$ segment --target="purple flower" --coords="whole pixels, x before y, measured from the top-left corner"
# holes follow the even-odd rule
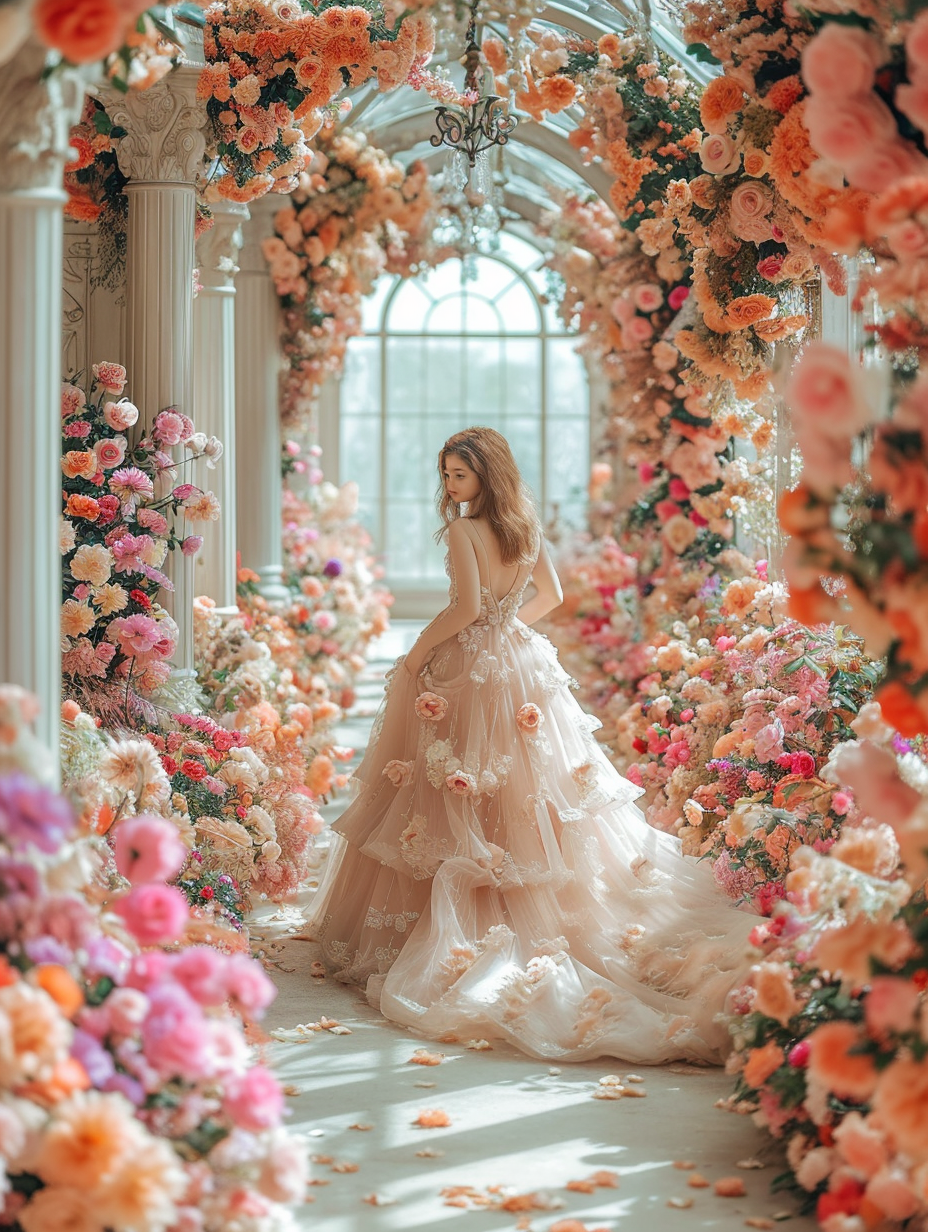
[[[128,969],[130,955],[125,946],[111,938],[104,936],[96,936],[87,945],[87,957],[84,965],[85,973],[90,977],[108,977],[116,983],[122,983]]]
[[[0,832],[12,847],[31,845],[51,855],[58,849],[74,826],[74,817],[70,806],[64,798],[38,783],[21,771],[0,778]]]
[[[81,1063],[94,1087],[100,1089],[106,1081],[115,1074],[115,1066],[111,1054],[89,1033],[78,1028],[74,1032],[71,1047],[71,1056]]]
[[[48,936],[42,936],[27,940],[24,945],[26,955],[32,963],[38,964],[51,963],[67,966],[73,959],[74,955],[72,950],[59,940]]]
[[[135,1078],[126,1073],[114,1072],[105,1082],[103,1089],[107,1091],[115,1091],[122,1094],[136,1107],[140,1106],[146,1098],[145,1091],[141,1083]]]
[[[343,564],[336,558],[332,558],[327,561],[323,569],[324,576],[331,578],[337,578],[343,571]]]

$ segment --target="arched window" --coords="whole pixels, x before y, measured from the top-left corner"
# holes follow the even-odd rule
[[[340,476],[358,480],[361,490],[360,513],[385,561],[387,579],[406,614],[423,610],[446,585],[442,547],[434,543],[438,450],[450,434],[470,425],[493,426],[507,437],[545,521],[557,510],[562,523],[582,524],[589,457],[589,393],[584,362],[574,353],[574,342],[545,298],[546,278],[541,251],[520,237],[503,232],[498,252],[449,261],[417,279],[382,278],[364,305],[363,336],[350,340],[340,394],[338,455]]]

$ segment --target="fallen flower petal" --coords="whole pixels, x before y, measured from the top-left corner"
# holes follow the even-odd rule
[[[356,1163],[344,1161],[334,1163],[331,1167],[331,1172],[342,1174],[347,1174],[359,1172],[360,1165]]]
[[[687,1198],[672,1198],[668,1199],[666,1205],[671,1208],[676,1209],[690,1209],[694,1204],[694,1200],[691,1196]]]
[[[714,1185],[714,1191],[717,1196],[726,1197],[742,1197],[746,1195],[746,1189],[743,1180],[739,1177],[724,1177],[717,1180]]]
[[[420,1112],[413,1124],[425,1128],[435,1128],[448,1127],[451,1125],[451,1121],[447,1113],[438,1109],[427,1109]]]
[[[766,1217],[750,1217],[745,1220],[745,1226],[756,1229],[767,1230],[773,1229],[776,1226],[774,1220]]]
[[[347,1127],[351,1130],[362,1131],[369,1131],[373,1129],[373,1125],[364,1123],[355,1123]]]
[[[409,1058],[407,1063],[412,1063],[425,1066],[436,1066],[441,1064],[445,1058],[445,1054],[436,1052],[431,1052],[423,1047],[415,1050],[414,1054]]]
[[[397,1199],[383,1196],[376,1193],[372,1193],[363,1197],[362,1200],[365,1203],[373,1206],[380,1207],[396,1204]]]
[[[470,1050],[480,1051],[487,1050],[492,1050],[492,1046],[486,1039],[473,1039],[466,1042],[465,1047]]]
[[[748,1158],[736,1162],[735,1166],[740,1169],[750,1170],[757,1169],[762,1169],[767,1166],[764,1162],[755,1158]]]
[[[416,1152],[416,1157],[427,1158],[440,1158],[446,1155],[444,1151],[431,1148],[424,1148]]]
[[[692,1188],[709,1188],[711,1183],[703,1176],[699,1172],[694,1172],[688,1177],[687,1182],[688,1186]]]
[[[688,1171],[696,1168],[696,1163],[693,1161],[684,1160],[686,1161],[674,1161],[672,1166],[676,1169]]]

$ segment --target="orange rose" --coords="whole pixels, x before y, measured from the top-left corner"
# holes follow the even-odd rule
[[[784,317],[779,317],[759,322],[754,326],[755,334],[764,341],[771,342],[781,340],[796,333],[808,324],[808,319],[803,313]]]
[[[482,43],[481,48],[489,66],[494,73],[498,75],[505,73],[507,65],[506,50],[502,41],[497,38],[486,38]]]
[[[67,499],[66,512],[72,517],[84,519],[94,523],[100,516],[100,506],[94,498],[79,494],[73,494]]]
[[[61,53],[65,59],[73,63],[85,63],[99,60],[118,50],[123,43],[128,23],[126,9],[115,0],[38,0],[32,12],[36,32],[43,43]]]
[[[700,116],[704,128],[710,133],[725,133],[728,116],[740,110],[744,101],[744,90],[734,79],[724,76],[714,79],[707,85],[700,99]]]
[[[65,476],[69,478],[83,477],[90,479],[98,470],[96,454],[92,451],[85,451],[71,450],[64,454],[61,460],[61,469]]]
[[[72,1018],[84,1004],[84,996],[77,983],[65,967],[54,963],[43,963],[36,965],[31,974],[32,982],[49,994],[67,1018]]]
[[[879,1117],[900,1150],[919,1160],[928,1159],[928,1068],[923,1061],[903,1059],[894,1061],[881,1075],[873,1100],[874,1111]]]
[[[745,328],[770,317],[777,304],[777,300],[772,297],[759,294],[738,297],[731,301],[726,312],[726,319],[731,329],[738,330]]]
[[[746,174],[755,178],[763,175],[767,168],[769,163],[769,159],[766,153],[757,149],[748,149],[743,156],[743,168]]]
[[[760,1088],[785,1061],[785,1055],[781,1047],[771,1040],[761,1047],[751,1050],[744,1068],[742,1072],[742,1076],[747,1084],[756,1089]]]
[[[561,111],[570,106],[576,96],[576,86],[567,78],[559,74],[543,80],[540,84],[539,91],[547,111],[553,114]]]
[[[871,1056],[853,1051],[864,1041],[861,1034],[851,1022],[833,1021],[819,1027],[809,1036],[810,1052],[807,1072],[840,1098],[858,1101],[866,1100],[873,1092],[877,1079],[877,1073]]]
[[[828,507],[817,499],[806,486],[800,483],[796,488],[781,495],[778,507],[779,520],[784,531],[791,535],[800,535],[809,530],[825,529],[829,524],[829,516]]]
[[[836,601],[819,585],[804,589],[794,587],[788,596],[787,609],[789,616],[802,624],[809,626],[828,623],[833,620],[840,619],[841,613]]]

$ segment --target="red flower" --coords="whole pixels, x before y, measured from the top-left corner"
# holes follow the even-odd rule
[[[181,773],[193,781],[199,782],[206,778],[208,773],[206,768],[203,764],[192,759],[187,759],[182,762],[180,767]]]
[[[138,589],[134,589],[130,591],[130,597],[137,604],[147,610],[151,609],[151,601],[146,593]]]
[[[640,738],[635,738],[632,743],[634,750],[642,755],[647,752],[648,747],[646,741]]]
[[[211,900],[214,896],[214,891],[211,886],[205,885],[200,892],[200,898],[204,900]]]
[[[791,755],[791,766],[793,773],[805,778],[810,778],[814,776],[816,769],[816,765],[815,758],[808,751],[799,751]]]
[[[165,754],[161,758],[162,765],[166,773],[170,776],[175,775],[178,771],[178,764],[176,760],[169,755]]]

